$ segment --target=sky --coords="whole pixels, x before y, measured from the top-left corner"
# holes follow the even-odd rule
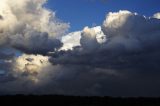
[[[0,95],[28,94],[43,95],[45,94],[56,95],[93,96],[140,97],[160,97],[160,48],[160,13],[159,0],[132,0],[109,0],[105,1],[91,0],[47,0],[0,0]]]
[[[101,25],[104,19],[106,14],[109,12],[116,12],[120,10],[128,10],[132,12],[136,12],[140,14],[142,14],[146,16],[152,16],[154,13],[159,12],[160,8],[159,3],[160,5],[160,1],[158,0],[117,0],[66,0],[68,1],[60,0],[48,0],[48,4],[47,2],[46,6],[47,7],[55,11],[56,11],[57,17],[66,22],[69,22],[71,26],[70,31],[75,31],[83,29],[83,27],[88,26],[93,27],[91,26]]]

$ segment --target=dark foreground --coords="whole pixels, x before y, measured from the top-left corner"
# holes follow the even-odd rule
[[[17,95],[15,96],[0,96],[0,103],[3,104],[26,105],[36,104],[39,105],[39,104],[47,106],[51,104],[55,105],[53,106],[58,106],[62,105],[67,106],[160,106],[160,98],[126,98],[121,98],[103,97],[90,97],[66,96],[31,96]]]

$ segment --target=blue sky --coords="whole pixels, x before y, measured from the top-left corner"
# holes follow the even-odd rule
[[[152,16],[155,13],[160,11],[160,0],[105,0],[107,1],[103,0],[48,0],[47,7],[55,11],[58,17],[59,18],[65,22],[70,22],[71,27],[70,30],[71,32],[74,31],[83,29],[84,26],[88,26],[101,25],[105,17],[106,13],[111,12],[115,12],[121,10],[128,10],[134,12],[136,12],[140,14],[148,16]],[[106,1],[104,2],[101,1]]]

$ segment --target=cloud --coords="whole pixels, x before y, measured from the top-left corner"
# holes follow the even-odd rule
[[[160,13],[157,13],[153,15],[153,19],[154,18],[160,19]]]
[[[25,94],[57,94],[80,95],[121,96],[159,96],[160,81],[159,80],[160,46],[160,21],[157,14],[152,17],[147,17],[134,13],[125,10],[117,12],[112,12],[108,13],[102,25],[92,28],[86,27],[81,31],[71,33],[64,36],[64,35],[70,25],[60,21],[56,18],[55,13],[43,7],[43,5],[47,0],[18,0],[17,2],[6,0],[0,0],[0,56],[0,94],[16,94],[20,93]],[[20,55],[17,51],[21,51]]]
[[[0,20],[3,20],[3,18],[0,14]]]
[[[77,32],[73,32],[66,35],[62,37],[62,41],[63,45],[60,50],[70,50],[68,49],[72,50],[74,48],[72,47],[79,46],[80,46],[80,42],[81,36],[82,31],[75,31]]]
[[[133,42],[142,43],[138,45],[141,46],[155,46],[154,44],[158,43],[159,39],[159,20],[151,18],[148,18],[144,16],[140,16],[136,13],[132,13],[128,11],[121,11],[118,13],[110,13],[108,14],[106,19],[103,24],[102,28],[103,32],[107,35],[107,37],[113,41],[119,38],[123,39],[121,40],[119,40],[119,43],[125,45],[126,49],[127,47],[127,45],[130,45],[130,47],[128,48],[132,49],[136,46],[138,46]],[[125,42],[121,42],[124,38]],[[123,44],[127,42],[128,43],[128,44]],[[155,42],[151,44],[150,42]],[[132,45],[133,43],[133,48],[131,47]],[[114,43],[118,43],[118,41],[117,42]],[[128,42],[126,41],[130,41]]]
[[[55,48],[59,48],[62,44],[61,43],[58,39],[66,32],[69,27],[69,24],[58,21],[58,20],[55,15],[55,12],[50,11],[43,7],[44,3],[46,3],[46,0],[22,0],[24,1],[19,0],[15,2],[16,1],[5,0],[1,0],[0,5],[0,25],[1,23],[0,30],[0,41],[1,41],[0,45],[8,45],[12,47],[20,50],[27,53],[44,54],[48,53],[46,52],[54,51]]]
[[[25,77],[21,79],[23,79],[27,78],[36,83],[40,82],[39,81],[39,78],[41,78],[41,76],[44,70],[45,72],[49,71],[46,69],[52,66],[51,65],[48,61],[48,57],[39,55],[29,55],[23,54],[25,55],[20,56],[14,60],[13,65],[14,63],[13,67],[14,65],[13,70],[14,72],[12,73],[16,74],[13,76],[17,76],[18,74],[18,77]]]
[[[100,95],[123,96],[158,96],[159,88],[160,87],[158,78],[160,68],[159,67],[160,57],[159,59],[160,50],[159,52],[160,32],[160,21],[157,19],[143,16],[127,11],[120,11],[119,12],[111,13],[107,14],[106,18],[103,23],[102,28],[103,35],[105,39],[103,43],[99,43],[97,37],[97,33],[92,29],[96,29],[86,27],[82,32],[80,42],[81,46],[72,48],[73,50],[66,51],[62,51],[53,55],[53,57],[49,60],[55,65],[60,65],[64,67],[64,70],[69,70],[69,72],[65,71],[67,75],[63,73],[62,82],[58,83],[63,93],[70,92],[71,94],[86,95]],[[67,82],[68,82],[72,85],[70,87]],[[71,88],[71,91],[66,90]],[[125,92],[127,88],[128,92]],[[68,85],[65,89],[66,84]]]
[[[95,39],[95,42],[100,43],[101,44],[104,43],[106,41],[106,38],[105,38],[106,37],[101,29],[101,26],[97,26],[92,28],[88,28],[88,27],[86,27],[83,29],[83,31],[76,31],[76,32],[72,32],[72,33],[70,33],[62,37],[62,43],[63,43],[63,45],[62,48],[60,50],[66,50],[67,51],[67,50],[72,50],[73,48],[77,46],[86,46],[87,49],[87,46],[90,46],[91,47],[92,45],[88,45],[88,42],[91,41],[92,42],[92,39]],[[86,38],[88,38],[87,40],[88,40],[88,41],[86,41]],[[90,39],[89,41],[88,39]],[[90,35],[92,35],[90,36]],[[97,37],[95,38],[95,37]],[[93,43],[94,43],[94,42]]]
[[[62,42],[61,44],[60,40],[53,38],[55,39],[50,39],[48,33],[44,32],[45,33],[33,31],[27,31],[24,36],[15,36],[10,43],[11,43],[12,47],[13,47],[26,53],[31,54],[44,54],[44,55],[55,50],[56,48],[60,48],[62,46]]]
[[[55,80],[59,73],[59,69],[60,69],[58,65],[56,66],[51,65],[51,64],[48,60],[49,57],[48,56],[36,55],[32,55],[24,54],[18,57],[14,57],[7,65],[4,65],[5,74],[0,76],[0,93],[3,94],[40,94],[41,92],[44,94],[45,94],[49,91],[44,91],[42,92],[43,89],[40,88],[43,88],[45,85],[46,88],[50,87],[47,85],[46,87],[46,84],[51,83]],[[8,73],[7,71],[8,69]]]
[[[49,79],[53,78],[54,72],[51,71],[53,66],[47,61],[47,57],[41,55],[46,55],[50,52],[52,52],[61,47],[62,45],[60,38],[65,34],[69,27],[69,23],[65,23],[58,19],[53,11],[47,9],[43,6],[46,2],[46,0],[20,0],[16,1],[5,0],[1,0],[0,3],[0,60],[0,94],[25,93],[33,92],[33,89],[37,88],[39,84],[40,85]],[[25,91],[24,87],[28,87],[31,89]],[[40,79],[41,84],[38,83]],[[48,76],[52,76],[51,78]],[[21,85],[26,85],[24,86]]]

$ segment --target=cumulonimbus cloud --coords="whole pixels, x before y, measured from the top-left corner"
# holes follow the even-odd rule
[[[44,3],[46,3],[46,0],[22,0],[24,1],[19,0],[15,2],[16,1],[5,0],[1,0],[0,3],[0,45],[8,45],[14,48],[21,50],[22,52],[40,54],[44,54],[51,51],[54,51],[55,48],[58,48],[62,46],[61,42],[57,39],[61,36],[66,32],[69,26],[69,24],[60,22],[55,16],[55,12],[53,12],[43,7]]]
[[[38,94],[62,94],[77,95],[124,96],[159,96],[160,81],[159,80],[160,46],[160,22],[158,13],[151,17],[147,17],[127,11],[112,12],[108,13],[102,25],[92,28],[86,27],[81,31],[71,33],[63,37],[62,42],[57,39],[62,37],[69,26],[68,24],[57,21],[54,13],[42,7],[46,0],[19,0],[15,2],[7,0],[1,0],[0,3],[0,53],[2,56],[0,59],[0,86],[0,94],[14,94],[21,93],[25,94],[29,93]],[[22,54],[17,54],[17,50],[21,50]],[[6,54],[7,51],[11,52],[12,50],[13,53]],[[4,50],[3,48],[9,48],[9,50]],[[41,55],[45,53],[45,57]]]
[[[106,17],[101,27],[103,34],[103,39],[105,39],[103,43],[99,43],[97,37],[97,32],[96,34],[94,28],[90,28],[86,27],[82,32],[80,42],[79,40],[81,46],[77,47],[73,47],[72,51],[68,51],[60,52],[59,55],[53,56],[50,61],[54,64],[59,64],[66,68],[66,69],[70,68],[70,72],[72,70],[68,76],[75,76],[77,77],[68,81],[77,89],[69,88],[74,92],[78,92],[78,94],[92,94],[122,96],[156,96],[159,91],[158,88],[160,87],[158,77],[157,75],[160,74],[158,70],[160,70],[158,63],[160,62],[159,54],[160,54],[159,48],[160,36],[160,23],[159,19],[155,17],[153,18],[140,15],[127,11],[120,11],[114,13],[110,12]],[[65,83],[61,82],[61,84],[64,88]],[[81,85],[79,89],[75,86]],[[128,92],[124,91],[128,88]],[[154,88],[155,92],[151,90]],[[141,90],[144,88],[145,86],[145,90]],[[68,80],[67,76],[66,80]],[[84,84],[90,85],[88,86]]]

